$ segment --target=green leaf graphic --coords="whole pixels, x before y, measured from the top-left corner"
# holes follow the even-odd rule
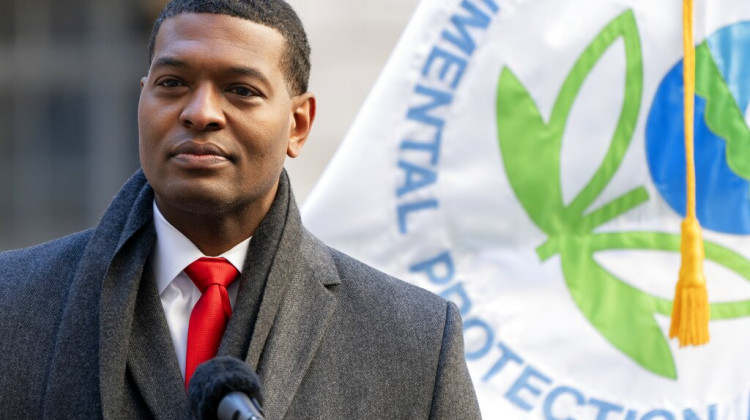
[[[635,127],[640,106],[643,79],[640,42],[632,11],[626,11],[608,24],[580,56],[564,82],[553,108],[549,123],[545,124],[531,96],[509,69],[502,69],[498,87],[497,102],[498,136],[504,164],[511,186],[525,210],[534,222],[546,232],[552,235],[567,232],[587,232],[591,230],[593,222],[601,222],[601,213],[592,216],[588,223],[580,223],[583,213],[602,191],[615,173],[629,145]],[[560,177],[560,156],[563,132],[572,106],[585,79],[603,54],[619,38],[624,39],[627,64],[623,107],[607,153],[593,177],[568,207],[563,204]],[[627,194],[617,206],[625,206],[621,209],[610,208],[606,216],[610,218],[646,201],[648,197],[644,188]]]
[[[560,186],[560,161],[559,157],[561,138],[556,138],[556,133],[550,126],[544,123],[531,96],[507,67],[501,72],[498,99],[497,117],[503,124],[498,126],[501,149],[505,168],[514,191],[527,213],[534,223],[546,232],[561,232],[565,225],[559,217],[564,211]],[[533,161],[534,170],[528,170]]]
[[[680,235],[652,232],[621,232],[594,235],[576,238],[574,243],[565,246],[581,248],[580,253],[589,260],[587,264],[577,264],[569,259],[577,257],[574,253],[561,253],[563,272],[568,286],[575,301],[590,321],[609,341],[643,367],[652,372],[671,379],[677,378],[674,362],[665,337],[655,321],[654,314],[660,314],[666,317],[671,315],[672,301],[653,296],[628,284],[605,270],[592,259],[598,251],[617,250],[643,250],[680,252]],[[706,258],[750,280],[750,261],[733,251],[720,245],[706,242]],[[711,320],[730,319],[750,315],[750,301],[711,304]]]
[[[654,373],[669,378],[676,378],[676,372],[669,346],[653,316],[657,311],[659,303],[657,299],[624,282],[601,267],[593,258],[592,236],[564,237],[563,248],[570,251],[561,253],[563,274],[573,299],[592,324],[614,345],[629,356],[632,360]]]
[[[645,187],[638,187],[591,211],[587,212],[618,170],[631,141],[640,109],[643,81],[642,58],[639,34],[633,12],[629,10],[621,14],[609,23],[584,50],[568,74],[559,92],[548,122],[544,121],[531,95],[511,70],[505,67],[500,74],[497,92],[497,108],[498,140],[504,165],[512,189],[532,221],[548,235],[548,241],[536,248],[541,261],[559,254],[566,284],[574,301],[589,321],[610,343],[647,370],[667,378],[676,379],[677,373],[668,342],[655,320],[655,314],[670,315],[672,302],[649,294],[628,284],[602,267],[594,258],[597,252],[621,249],[631,249],[679,252],[680,242],[679,235],[654,232],[593,233],[596,228],[649,200]],[[560,172],[560,157],[563,133],[573,104],[585,80],[607,50],[618,38],[624,41],[626,73],[622,108],[606,154],[592,177],[568,206],[563,203]],[[720,113],[727,108],[728,92],[725,85],[708,83],[722,78],[705,76],[699,92],[707,98],[713,111],[707,114],[707,122],[734,137],[742,128],[735,125],[734,113],[728,117]],[[731,250],[710,242],[705,242],[706,258],[716,262],[750,280],[750,261]],[[712,320],[727,319],[750,315],[750,301],[711,303]],[[706,63],[706,50],[699,53],[699,66],[716,65],[711,61]],[[745,144],[741,140],[735,150],[744,150]]]

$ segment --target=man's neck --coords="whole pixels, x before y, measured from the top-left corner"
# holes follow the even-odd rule
[[[253,235],[270,208],[272,199],[267,203],[260,203],[243,208],[242,211],[225,212],[220,214],[205,212],[194,212],[163,205],[156,196],[156,203],[164,218],[184,235],[202,252],[208,256],[217,256],[222,254]]]

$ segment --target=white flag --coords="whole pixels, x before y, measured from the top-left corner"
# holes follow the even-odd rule
[[[682,111],[682,14],[680,0],[423,0],[347,137],[302,210],[306,225],[327,243],[385,271],[457,302],[464,319],[466,355],[485,419],[666,420],[746,419],[750,417],[750,170],[750,130],[747,123],[750,98],[750,2],[737,0],[705,0],[696,4],[696,155],[698,216],[704,229],[708,288],[711,305],[710,344],[685,350],[667,338],[673,293],[679,270],[679,233],[686,203]]]

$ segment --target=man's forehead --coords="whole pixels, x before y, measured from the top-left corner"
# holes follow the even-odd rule
[[[156,37],[154,56],[156,56],[160,48],[167,47],[176,42],[192,42],[197,43],[224,42],[235,48],[253,50],[263,49],[265,54],[274,52],[281,56],[285,47],[286,42],[282,34],[274,28],[242,18],[223,14],[203,13],[193,13],[185,12],[165,19]]]
[[[281,71],[285,42],[281,34],[274,29],[248,20],[226,15],[202,13],[184,13],[165,19],[157,36],[151,66],[151,70],[161,67],[172,67],[189,68],[201,62],[204,66],[208,65],[215,69],[257,76],[255,69],[268,73]]]

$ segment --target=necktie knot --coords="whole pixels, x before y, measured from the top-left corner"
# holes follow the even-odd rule
[[[211,285],[215,284],[226,288],[232,283],[239,273],[235,267],[224,258],[218,257],[202,257],[189,265],[184,271],[202,293]]]

